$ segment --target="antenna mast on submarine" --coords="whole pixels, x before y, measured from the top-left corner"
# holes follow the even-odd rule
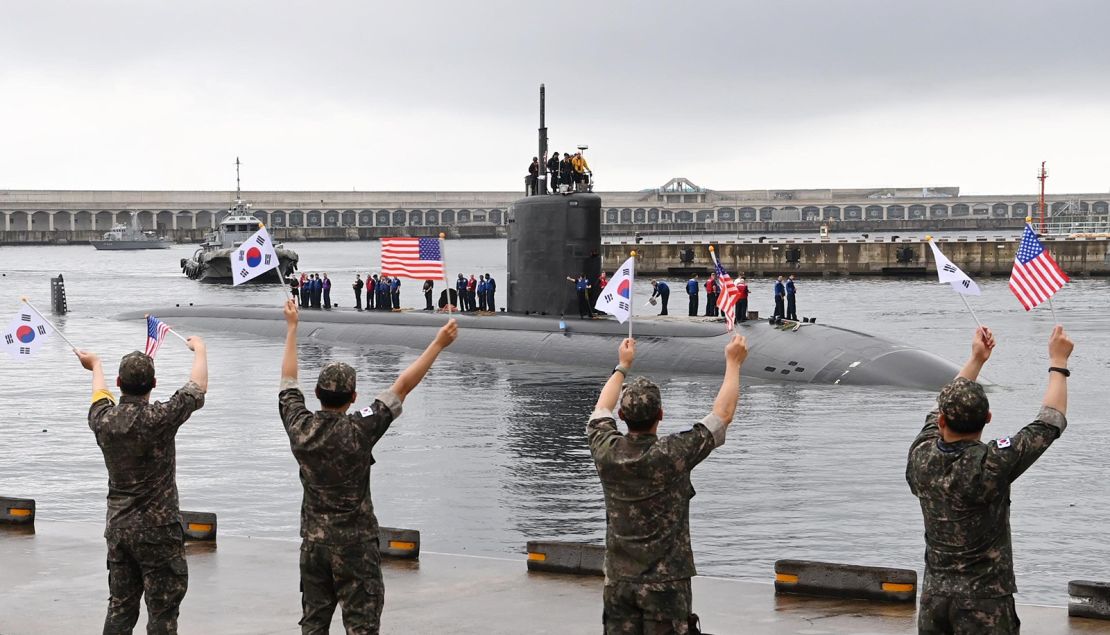
[[[544,188],[543,193],[547,193],[547,171],[546,167],[547,161],[547,129],[545,123],[545,86],[541,83],[540,90],[540,116],[539,139],[539,171],[537,181],[536,194],[540,194],[539,187]]]

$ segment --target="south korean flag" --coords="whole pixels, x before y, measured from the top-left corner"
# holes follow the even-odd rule
[[[949,283],[955,292],[965,295],[980,295],[981,291],[977,284],[965,273],[948,259],[939,249],[931,238],[926,239],[931,248],[936,262],[939,283]]]
[[[261,227],[258,231],[231,252],[230,262],[233,278],[233,285],[239,285],[267,272],[279,266],[278,257],[272,241],[265,227]]]
[[[635,258],[629,258],[614,274],[602,291],[595,305],[595,309],[613,315],[621,323],[626,322],[631,316],[631,298]]]
[[[25,305],[18,315],[0,337],[0,342],[8,354],[17,359],[23,360],[29,358],[47,339],[52,332],[51,326]]]

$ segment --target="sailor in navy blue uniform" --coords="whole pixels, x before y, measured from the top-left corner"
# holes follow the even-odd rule
[[[791,274],[785,285],[786,303],[786,319],[797,321],[798,319],[796,308],[796,298],[795,275]]]
[[[776,318],[781,318],[785,317],[784,303],[785,289],[782,276],[779,276],[774,286],[774,311],[773,316]]]
[[[698,316],[698,303],[699,285],[697,281],[697,275],[695,274],[686,282],[686,291],[689,297],[689,316],[694,317]]]
[[[668,308],[669,292],[669,286],[663,281],[652,280],[653,291],[652,298],[659,297],[661,304],[661,310],[659,315],[668,315],[667,306]]]

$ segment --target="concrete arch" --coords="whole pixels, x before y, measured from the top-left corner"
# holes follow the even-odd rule
[[[504,211],[500,209],[491,209],[488,214],[488,221],[496,225],[502,225],[504,220]]]
[[[968,205],[959,203],[952,205],[951,214],[952,217],[965,217],[970,215],[970,209]]]
[[[660,212],[658,208],[650,208],[647,212],[647,219],[649,223],[658,223],[660,220]]]
[[[806,220],[813,221],[820,220],[821,216],[820,208],[813,206],[804,206],[801,211],[801,216],[802,220]]]
[[[295,209],[288,213],[288,219],[289,227],[305,227],[305,213],[301,210]]]
[[[717,220],[720,222],[732,222],[736,220],[736,213],[734,209],[730,207],[722,207],[717,210]]]
[[[661,222],[668,223],[674,223],[674,213],[670,210],[662,209],[659,213]]]
[[[156,216],[155,212],[147,210],[142,210],[136,213],[136,220],[138,228],[144,231],[149,231],[155,229],[156,223]]]
[[[408,212],[408,224],[411,226],[420,226],[424,224],[424,213],[420,210],[412,210]]]
[[[990,206],[985,203],[979,203],[971,206],[971,214],[977,216],[986,216],[990,214]]]
[[[168,210],[164,210],[157,213],[155,220],[155,229],[160,232],[170,230],[174,228],[174,221],[175,217],[174,213]]]
[[[387,210],[378,210],[375,214],[375,226],[391,226],[391,213]]]
[[[48,231],[52,223],[52,214],[45,211],[36,211],[31,216],[31,229],[35,231]]]
[[[929,209],[929,214],[930,218],[946,218],[949,214],[948,206],[943,204],[932,204]]]
[[[95,214],[94,219],[94,230],[101,231],[109,231],[112,227],[113,217],[113,213],[108,211],[102,211]]]
[[[434,226],[440,224],[440,210],[431,209],[426,211],[424,215],[424,220],[427,225]]]
[[[352,210],[344,210],[341,215],[342,219],[341,221],[343,226],[348,227],[352,227],[356,226],[357,222],[357,215],[356,211]]]
[[[680,210],[675,213],[675,223],[691,223],[694,221],[694,217],[693,213],[687,210]]]
[[[471,222],[487,222],[488,215],[486,210],[482,209],[472,210]]]
[[[391,224],[394,226],[405,226],[407,221],[407,214],[405,210],[398,209],[391,212]]]
[[[619,209],[613,208],[609,208],[605,210],[604,218],[604,222],[610,224],[617,224],[619,221]]]
[[[865,218],[869,220],[879,219],[883,219],[883,210],[882,206],[878,205],[868,205],[865,210],[866,215]]]
[[[829,220],[833,219],[838,220],[841,218],[841,208],[838,206],[825,206],[822,210],[822,219]]]
[[[997,218],[1004,218],[1009,216],[1009,205],[1005,203],[996,203],[991,206],[991,216]]]
[[[306,226],[311,227],[321,227],[323,224],[323,213],[319,210],[308,210],[305,216],[306,222]]]
[[[906,216],[906,211],[904,205],[889,205],[886,210],[888,219],[904,219]]]
[[[456,214],[455,210],[451,209],[447,209],[442,212],[441,218],[442,217],[441,223],[444,225],[454,225],[456,222]]]
[[[14,211],[9,214],[9,225],[11,231],[28,231],[31,227],[31,218],[29,213],[22,211]]]
[[[647,217],[645,208],[637,208],[633,210],[633,222],[638,224],[642,224],[647,222]]]
[[[696,216],[697,222],[714,222],[715,218],[715,211],[710,209],[703,209],[696,212]]]
[[[86,210],[80,210],[75,215],[75,221],[76,229],[80,231],[87,231],[93,229],[93,214]]]
[[[282,210],[273,210],[270,215],[270,222],[273,227],[283,227],[287,226],[288,219],[287,218],[287,214]]]
[[[364,209],[358,212],[358,226],[369,227],[374,225],[374,214],[372,210]]]
[[[1012,218],[1023,218],[1029,215],[1029,204],[1019,202],[1011,205],[1010,214]]]
[[[773,220],[775,208],[770,206],[760,207],[759,211],[758,220],[763,221],[771,221]]]
[[[339,227],[341,215],[338,210],[331,210],[329,211],[322,211],[322,226],[327,227]]]
[[[927,210],[926,206],[918,204],[919,205],[911,205],[909,208],[909,218],[914,219],[924,219],[927,214]]]
[[[624,224],[628,224],[632,222],[632,210],[629,208],[622,208],[620,211],[620,223]]]
[[[844,207],[844,220],[859,220],[863,218],[863,211],[860,206],[852,205]]]
[[[739,219],[743,222],[755,222],[758,218],[758,211],[753,207],[741,207],[739,211]]]
[[[457,222],[460,224],[467,223],[471,222],[471,211],[467,209],[460,209],[457,214]]]
[[[1098,214],[1106,214],[1110,213],[1110,204],[1106,201],[1096,201],[1092,203],[1092,209],[1093,213]]]

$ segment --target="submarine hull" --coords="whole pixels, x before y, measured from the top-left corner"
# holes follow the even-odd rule
[[[751,321],[737,325],[737,332],[747,337],[750,352],[742,373],[745,379],[800,383],[887,386],[936,391],[958,374],[959,367],[929,352],[859,332],[827,325],[808,324],[798,330]],[[617,346],[627,334],[627,326],[610,319],[568,320],[544,316],[455,314],[462,332],[450,352],[481,358],[534,362],[596,369],[604,375],[615,363]],[[719,375],[724,371],[723,350],[729,337],[722,322],[696,322],[674,318],[645,318],[636,320],[633,333],[637,341],[636,372],[653,373]],[[343,345],[424,349],[447,319],[447,315],[418,312],[301,312],[300,336]],[[259,307],[201,307],[163,307],[122,315],[120,319],[143,319],[148,312],[169,322],[207,332],[236,332],[276,338],[284,336],[284,319],[280,309]]]

